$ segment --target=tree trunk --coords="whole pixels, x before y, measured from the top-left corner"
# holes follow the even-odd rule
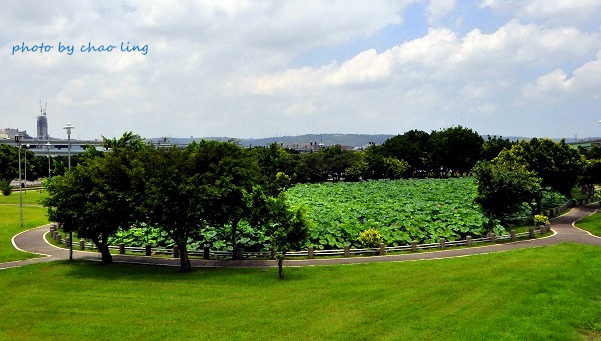
[[[180,256],[180,271],[183,272],[187,272],[191,271],[192,268],[187,249],[187,244],[183,243],[179,244],[178,245]]]
[[[103,238],[103,240],[93,239],[91,240],[97,245],[98,249],[101,254],[103,264],[110,264],[113,262],[112,257],[109,250],[107,240]]]
[[[280,279],[284,279],[283,266],[283,262],[285,255],[285,253],[282,253],[277,259],[278,267],[278,271],[279,277]]]

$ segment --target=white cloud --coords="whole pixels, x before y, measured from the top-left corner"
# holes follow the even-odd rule
[[[456,0],[430,0],[430,1],[426,9],[426,13],[429,24],[436,24],[440,20],[455,10],[456,6]]]
[[[554,102],[568,100],[572,97],[587,98],[593,98],[600,99],[599,89],[601,89],[601,49],[597,54],[596,59],[588,62],[575,69],[571,77],[563,70],[559,68],[539,77],[535,83],[526,85],[524,89],[524,96],[527,98],[540,98],[547,99]]]
[[[477,73],[490,77],[507,75],[507,71],[513,68],[526,70],[537,65],[544,67],[585,55],[601,43],[600,34],[588,35],[574,29],[563,28],[549,29],[534,25],[525,25],[512,21],[490,34],[485,34],[475,29],[462,38],[447,28],[431,28],[426,36],[406,42],[379,53],[372,49],[364,51],[342,64],[332,64],[325,67],[315,68],[305,67],[267,76],[258,81],[259,92],[285,91],[287,86],[294,88],[298,86],[322,86],[333,85],[338,86],[376,83],[388,78],[394,77],[447,82],[453,82],[459,78],[469,79]]]
[[[497,11],[508,12],[520,18],[539,20],[555,24],[566,24],[577,25],[598,18],[601,13],[601,3],[597,0],[580,0],[576,1],[570,0],[531,0],[527,1],[521,0],[483,0],[479,6],[483,8],[490,8]]]
[[[64,134],[57,122],[72,122],[84,137],[115,136],[128,129],[149,136],[203,136],[220,135],[260,137],[286,133],[341,132],[397,133],[414,128],[427,130],[460,124],[488,133],[508,133],[528,126],[524,112],[534,116],[549,111],[552,100],[589,107],[599,107],[601,31],[579,23],[591,23],[600,6],[587,0],[575,5],[563,0],[552,6],[540,1],[483,1],[480,6],[492,9],[508,20],[496,28],[478,26],[472,15],[480,15],[477,5],[452,1],[395,0],[301,1],[130,1],[110,0],[101,2],[89,1],[51,3],[31,1],[5,2],[0,5],[0,84],[4,90],[0,98],[0,126],[21,127],[34,131],[38,100],[47,101],[51,134]],[[11,56],[11,46],[16,43],[55,43],[59,41],[70,44],[119,44],[125,42],[148,44],[149,54],[125,53],[24,54]],[[324,50],[335,57],[322,64],[303,62],[307,56]],[[455,19],[476,27],[465,34],[441,24]],[[407,21],[402,16],[412,3],[427,14]],[[474,13],[459,13],[469,5]]]

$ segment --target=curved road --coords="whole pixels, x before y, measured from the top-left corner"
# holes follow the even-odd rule
[[[571,242],[596,245],[601,246],[601,237],[592,236],[589,232],[573,227],[574,222],[595,212],[599,204],[590,204],[574,208],[567,213],[551,220],[554,235],[542,238],[487,246],[465,248],[419,253],[362,257],[290,260],[286,260],[286,266],[302,266],[365,263],[399,261],[406,261],[458,257],[519,249],[529,247],[537,247],[567,242]],[[68,259],[68,250],[56,247],[46,242],[44,236],[49,230],[50,225],[46,225],[25,231],[13,237],[13,246],[20,250],[40,255],[43,257],[26,260],[4,263],[0,263],[0,270],[14,267],[43,262]],[[276,260],[240,260],[242,261],[191,259],[192,267],[277,267]],[[169,266],[179,266],[179,259],[139,256],[113,255],[113,261],[117,262]],[[81,251],[73,251],[73,258],[97,261],[101,260],[100,254],[95,252]]]

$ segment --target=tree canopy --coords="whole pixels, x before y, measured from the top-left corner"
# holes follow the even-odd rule
[[[514,164],[513,163],[498,161],[481,161],[474,167],[473,172],[477,180],[477,189],[478,193],[476,201],[480,204],[485,214],[491,218],[491,224],[495,220],[499,220],[511,213],[525,202],[531,202],[539,197],[541,189],[541,179],[532,171],[527,170],[526,165]]]
[[[542,179],[541,185],[545,187],[550,187],[567,196],[570,196],[571,189],[577,184],[584,169],[585,162],[583,157],[576,148],[574,149],[567,145],[563,139],[558,143],[546,138],[541,139],[534,138],[528,141],[523,140],[517,143],[510,148],[501,151],[498,157],[499,161],[524,165],[528,170],[533,172]]]

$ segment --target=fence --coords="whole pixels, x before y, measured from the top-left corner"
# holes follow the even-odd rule
[[[333,256],[351,257],[351,255],[377,255],[381,256],[388,253],[407,252],[416,252],[422,250],[438,249],[443,250],[449,247],[465,246],[469,247],[477,244],[486,243],[495,243],[505,241],[516,241],[523,238],[535,238],[536,234],[544,234],[549,232],[550,228],[550,223],[536,229],[530,228],[528,232],[516,233],[516,230],[511,230],[509,235],[497,236],[492,233],[489,236],[481,238],[473,238],[467,235],[466,240],[448,241],[444,238],[440,238],[438,243],[417,244],[417,242],[413,242],[409,245],[393,246],[385,246],[382,242],[378,248],[352,248],[347,244],[344,249],[318,250],[311,246],[307,250],[288,252],[286,256],[312,259],[316,257]],[[145,247],[129,247],[122,244],[115,246],[109,246],[109,249],[117,251],[121,254],[130,253],[139,253],[147,256],[158,255],[170,255],[175,258],[179,258],[179,251],[177,246],[170,248],[154,248],[149,245]],[[187,254],[208,259],[223,259],[232,257],[232,252],[228,251],[214,251],[206,247],[202,250],[189,250]],[[247,259],[251,258],[270,259],[275,259],[275,251],[248,252],[242,252],[242,257]],[[55,226],[51,226],[50,231],[52,238],[58,243],[70,244],[69,238],[63,239],[62,235],[58,232]],[[98,250],[97,246],[82,239],[79,242],[79,250]]]
[[[418,244],[413,241],[410,245],[392,246],[386,246],[382,244],[376,248],[351,248],[348,244],[344,249],[318,250],[311,246],[307,250],[288,252],[287,257],[309,258],[333,256],[351,257],[351,255],[384,255],[388,253],[403,252],[416,252],[422,250],[438,249],[443,250],[448,247],[465,246],[469,247],[476,244],[501,242],[506,241],[514,241],[525,238],[535,238],[537,234],[544,234],[550,231],[550,223],[536,229],[532,228],[527,232],[516,233],[515,229],[511,230],[509,235],[497,236],[493,234],[483,238],[474,238],[467,236],[465,240],[451,241],[441,238],[438,243]],[[178,247],[170,248],[154,248],[149,245],[145,247],[129,247],[122,244],[115,246],[109,246],[109,250],[118,250],[119,254],[132,253],[140,253],[147,256],[156,255],[170,255],[176,258],[180,257]],[[231,258],[233,253],[229,251],[215,251],[206,247],[202,250],[189,250],[188,255],[208,259],[218,259]],[[556,217],[571,207],[583,205],[593,202],[595,199],[589,199],[571,200],[558,207],[541,212],[549,217]],[[275,251],[248,252],[242,252],[242,258],[247,258],[275,259]],[[58,243],[70,244],[69,238],[63,239],[55,226],[51,226],[50,231],[53,239]],[[79,240],[79,250],[97,250],[97,246],[84,240]]]

